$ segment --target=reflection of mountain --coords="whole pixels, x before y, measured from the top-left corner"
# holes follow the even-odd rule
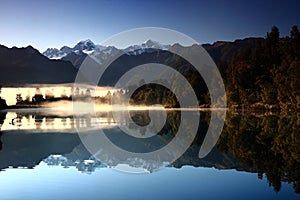
[[[9,132],[4,132],[1,138],[3,145],[2,151],[0,151],[0,169],[4,169],[10,167],[25,167],[32,168],[39,164],[42,160],[46,158],[52,154],[65,154],[71,152],[80,142],[80,140],[76,134],[44,133],[39,134],[37,133],[28,133],[11,131]]]
[[[17,167],[19,166],[31,168],[38,164],[43,160],[49,164],[52,165],[56,163],[65,166],[76,166],[81,171],[92,171],[99,166],[104,167],[101,163],[92,158],[90,154],[82,145],[77,134],[67,133],[44,132],[42,128],[40,133],[33,133],[26,131],[4,131],[2,137],[3,144],[3,149],[0,153],[0,168],[4,169],[10,166]],[[106,129],[106,132],[111,141],[123,147],[131,150],[148,151],[152,151],[165,145],[172,139],[173,135],[170,130],[176,131],[176,125],[169,124],[156,136],[151,140],[136,140],[137,144],[132,147],[129,137],[124,134],[122,135],[118,129],[114,128]],[[219,157],[219,165],[212,160],[200,160],[195,153],[199,150],[199,144],[195,144],[176,164],[176,167],[180,167],[195,162],[199,166],[216,167],[227,168],[226,163],[222,161],[226,160],[228,156],[220,154],[218,151],[214,151],[213,157]],[[115,166],[121,163],[127,163],[135,167],[142,167],[147,168],[148,171],[152,171],[163,164],[156,161],[146,160],[135,160],[130,158],[126,160],[116,156],[107,154],[108,160],[104,160],[105,162],[110,164],[110,166]],[[137,117],[133,116],[136,122],[139,119],[143,119],[146,117]],[[39,118],[46,118],[40,112]],[[54,118],[48,116],[46,122]],[[53,154],[57,155],[58,154],[64,157],[51,156]],[[176,123],[176,120],[171,120],[170,118],[171,123]],[[204,117],[201,123],[206,123]],[[26,119],[24,119],[23,123],[28,123]],[[234,165],[227,166],[231,169]],[[139,111],[138,116],[142,115]],[[170,115],[169,117],[174,117],[174,115]],[[231,163],[234,161],[229,161],[227,163]],[[205,127],[202,131],[206,131]]]
[[[91,155],[82,144],[80,144],[74,148],[72,152],[61,155],[51,155],[45,159],[43,160],[46,164],[52,166],[56,165],[55,166],[59,165],[67,168],[70,167],[75,167],[81,172],[90,173],[94,171],[96,170],[94,169],[106,167],[106,165],[105,165],[93,157]]]
[[[202,113],[202,117],[200,123],[200,128],[194,142],[182,156],[169,166],[181,169],[182,166],[189,165],[197,167],[214,167],[220,169],[235,169],[241,171],[253,172],[257,173],[260,179],[265,174],[269,182],[276,191],[280,190],[281,182],[288,182],[293,184],[295,192],[299,192],[299,186],[300,176],[299,172],[300,160],[299,138],[297,120],[297,116],[275,115],[237,115],[228,113],[224,129],[216,147],[203,159],[198,159],[198,153],[207,129],[209,117],[208,113]],[[72,166],[83,172],[92,173],[95,169],[105,167],[107,163],[109,166],[114,167],[119,164],[126,164],[130,166],[138,168],[142,167],[150,172],[163,165],[160,162],[151,160],[129,158],[131,159],[123,159],[108,152],[102,151],[104,163],[96,160],[85,148],[82,144],[77,134],[65,133],[35,133],[15,131],[3,131],[1,138],[4,146],[0,152],[0,169],[4,169],[10,167],[25,167],[32,168],[43,161],[49,165],[60,165],[66,167]],[[126,136],[120,134],[116,128],[106,128],[106,132],[111,141],[126,148],[144,148],[144,150],[154,150],[157,146],[156,141],[160,140],[162,145],[167,144],[173,137],[174,132],[178,129],[178,112],[171,112],[167,125],[162,130],[157,136],[153,144],[148,141],[142,140],[133,147],[127,140]],[[133,116],[134,120],[144,120],[148,118],[144,116],[139,112],[137,117]]]

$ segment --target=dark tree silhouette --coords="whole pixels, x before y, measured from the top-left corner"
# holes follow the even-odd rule
[[[7,107],[6,101],[3,99],[1,97],[2,85],[0,85],[0,109],[3,109]]]
[[[17,93],[19,94],[16,94],[16,100],[17,104],[23,102],[22,94],[21,93]]]
[[[35,94],[32,99],[32,102],[35,103],[39,103],[45,100],[44,99],[44,98],[40,89],[41,88],[36,88],[36,90]]]

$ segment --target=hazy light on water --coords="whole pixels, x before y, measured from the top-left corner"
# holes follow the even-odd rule
[[[106,104],[99,104],[91,105],[91,103],[83,102],[76,102],[61,100],[63,101],[52,102],[43,104],[41,108],[31,108],[11,109],[7,110],[6,116],[4,122],[0,128],[2,131],[7,130],[27,130],[39,132],[60,131],[76,132],[76,128],[83,128],[89,130],[93,129],[117,126],[120,123],[127,123],[125,118],[122,117],[116,121],[114,119],[112,115],[112,111],[115,111],[121,116],[128,111],[158,110],[159,111],[164,108],[160,106],[132,106],[116,105],[114,106]],[[74,105],[80,109],[73,110]],[[73,118],[75,114],[77,117]]]
[[[73,118],[73,115],[71,113],[63,112],[56,110],[45,110],[41,109],[33,111],[30,109],[22,109],[22,112],[16,111],[10,111],[6,113],[6,117],[3,124],[0,127],[1,131],[14,130],[19,130],[33,132],[41,133],[46,132],[60,132],[77,133],[77,128],[89,130],[101,128],[111,128],[117,125],[116,123],[108,112],[102,113],[102,115],[98,115],[97,117],[89,115],[84,115],[79,118]]]

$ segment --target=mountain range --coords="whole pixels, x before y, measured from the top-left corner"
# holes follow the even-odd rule
[[[172,45],[163,45],[157,42],[150,40],[146,41],[140,45],[133,45],[128,47],[124,49],[119,49],[113,46],[106,46],[98,45],[94,44],[91,40],[87,39],[88,40],[83,40],[77,43],[73,48],[66,46],[61,47],[60,49],[54,48],[49,48],[42,54],[51,59],[59,59],[69,61],[77,68],[79,68],[81,64],[87,55],[97,58],[100,62],[107,60],[115,55],[120,54],[124,52],[128,55],[139,55],[146,52],[152,52],[157,49],[168,50]]]
[[[10,48],[0,45],[0,85],[7,86],[15,86],[27,84],[45,84],[68,83],[74,82],[78,69],[85,58],[89,55],[98,59],[100,63],[109,59],[117,55],[125,52],[120,61],[115,62],[115,66],[106,80],[101,84],[106,85],[110,85],[114,82],[109,78],[116,77],[123,72],[129,69],[128,65],[133,66],[145,63],[154,59],[156,63],[171,64],[170,57],[167,50],[171,48],[184,48],[178,44],[168,45],[163,45],[152,40],[148,40],[141,44],[130,46],[124,49],[119,49],[113,46],[104,46],[95,44],[90,40],[82,40],[73,47],[64,46],[59,49],[55,48],[50,48],[41,54],[40,52],[31,46],[20,48],[14,47]],[[230,61],[238,51],[248,48],[254,48],[257,41],[265,40],[262,38],[247,38],[242,40],[237,40],[233,42],[216,42],[212,44],[203,44],[203,46],[217,64]]]
[[[55,48],[49,48],[42,54],[51,59],[59,59],[69,61],[71,61],[74,66],[78,68],[86,56],[89,55],[97,57],[100,61],[104,60],[121,52],[124,52],[128,55],[138,55],[142,54],[146,52],[152,52],[157,49],[164,50],[168,50],[174,45],[164,45],[150,39],[139,45],[133,45],[128,47],[124,49],[119,49],[113,46],[106,46],[98,45],[94,44],[90,39],[79,41],[73,48],[66,46],[64,46],[59,49]],[[233,42],[229,42],[219,41],[212,44],[203,44],[202,47],[207,50],[210,55],[217,64],[230,61],[237,52],[242,49],[249,48],[254,48],[258,41],[263,41],[263,38],[247,38],[242,40],[237,40]]]
[[[61,59],[65,57],[72,52],[79,55],[82,54],[87,54],[96,55],[99,53],[113,54],[113,51],[119,50],[123,50],[126,52],[131,52],[130,55],[135,55],[139,53],[140,54],[144,51],[142,50],[151,49],[160,49],[167,50],[172,46],[170,45],[163,45],[157,42],[150,40],[145,41],[145,42],[140,45],[133,45],[128,47],[124,49],[117,49],[116,47],[112,46],[107,46],[97,45],[93,43],[90,39],[86,39],[88,40],[83,40],[78,42],[73,48],[66,46],[61,47],[60,49],[54,48],[49,48],[42,54],[44,55],[50,59]]]

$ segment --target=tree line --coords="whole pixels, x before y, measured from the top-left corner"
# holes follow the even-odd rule
[[[254,49],[247,48],[238,52],[230,62],[223,63],[219,65],[222,75],[224,79],[227,93],[228,103],[229,105],[248,106],[254,105],[264,107],[269,106],[269,108],[294,109],[300,108],[299,107],[300,100],[299,95],[300,90],[299,86],[300,68],[300,34],[297,26],[293,26],[290,32],[290,36],[279,38],[279,29],[275,26],[273,26],[271,32],[267,33],[266,38],[262,40],[258,40]]]
[[[300,101],[299,93],[300,91],[299,85],[300,69],[300,34],[297,26],[293,26],[290,32],[290,36],[279,38],[279,30],[275,25],[271,31],[267,33],[266,37],[257,39],[254,48],[240,48],[230,60],[221,62],[217,65],[223,79],[225,86],[228,106],[233,108],[244,109],[275,109],[292,110],[299,109]],[[132,101],[138,104],[151,104],[160,103],[168,107],[178,107],[179,104],[173,92],[163,86],[152,84],[148,84],[142,86],[131,95]],[[185,62],[181,60],[177,60],[170,65],[181,72],[184,77],[188,80],[197,95],[199,106],[207,107],[210,102],[210,96],[206,86],[200,74],[191,67],[186,66]],[[180,69],[185,68],[185,70]]]

